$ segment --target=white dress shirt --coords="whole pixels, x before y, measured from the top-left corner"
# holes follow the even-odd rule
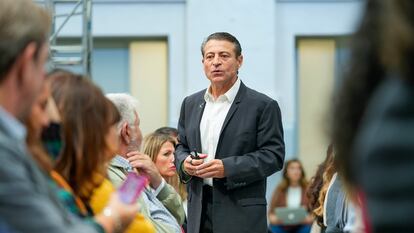
[[[200,124],[201,143],[202,149],[202,153],[208,155],[203,162],[208,162],[214,159],[216,152],[221,130],[225,119],[232,104],[239,90],[241,81],[238,77],[233,86],[224,94],[215,99],[210,92],[211,86],[206,91],[204,97],[206,104]],[[205,178],[203,183],[212,186],[212,178]]]

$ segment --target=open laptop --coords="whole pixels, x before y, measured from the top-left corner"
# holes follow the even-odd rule
[[[277,217],[282,221],[283,225],[294,225],[299,224],[304,220],[308,213],[307,212],[305,208],[301,207],[296,208],[284,207],[279,207],[274,209],[274,211]]]

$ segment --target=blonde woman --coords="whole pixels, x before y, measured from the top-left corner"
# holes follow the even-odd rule
[[[176,141],[176,139],[167,134],[161,133],[153,133],[144,138],[144,145],[143,152],[149,156],[155,164],[161,175],[165,179],[167,183],[174,187],[181,197],[184,202],[187,198],[187,193],[184,185],[179,180],[178,176],[174,162],[174,156]]]

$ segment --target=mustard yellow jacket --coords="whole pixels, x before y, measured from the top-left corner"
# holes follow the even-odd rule
[[[94,213],[98,213],[102,212],[109,200],[112,193],[115,192],[115,188],[109,180],[105,179],[102,183],[101,186],[94,190],[93,194],[89,203]],[[137,214],[134,219],[125,232],[128,233],[156,233],[155,229],[151,222],[146,219],[142,214],[138,213]]]

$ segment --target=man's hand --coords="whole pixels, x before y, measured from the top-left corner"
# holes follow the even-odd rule
[[[199,154],[200,158],[201,159],[193,159],[190,154],[184,161],[183,168],[184,170],[188,175],[195,176],[196,167],[200,165],[204,162],[204,158],[208,157],[207,156],[206,154]]]
[[[157,189],[159,185],[160,185],[162,181],[162,177],[159,172],[157,168],[149,156],[138,151],[132,151],[126,154],[127,158],[127,159],[132,167],[136,169],[137,169],[140,174],[148,176],[150,182],[150,186],[154,189]]]
[[[196,166],[195,175],[201,178],[224,178],[225,176],[224,166],[222,160],[218,159],[212,159],[214,160],[204,163],[203,163],[200,165]]]

